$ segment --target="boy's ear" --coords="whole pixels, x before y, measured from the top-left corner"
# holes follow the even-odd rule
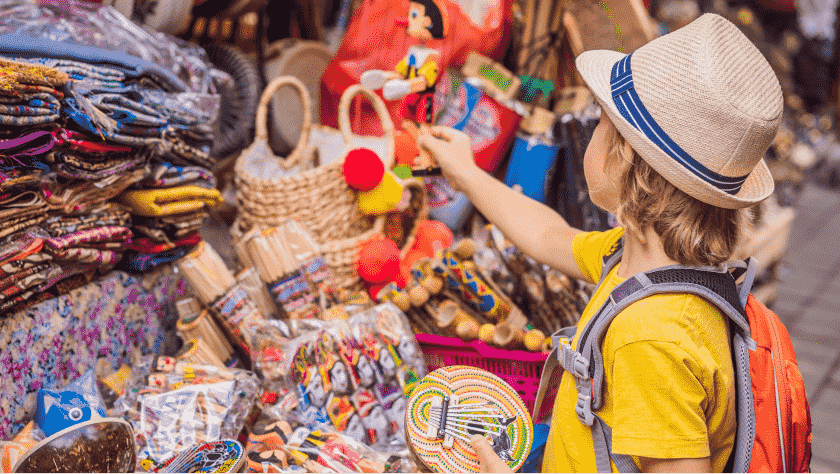
[[[431,27],[432,23],[432,21],[430,17],[429,16],[425,16],[423,19],[423,23],[424,27],[428,28]]]

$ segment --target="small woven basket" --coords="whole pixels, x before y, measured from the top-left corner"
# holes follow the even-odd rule
[[[356,268],[359,252],[365,243],[384,236],[385,217],[372,218],[362,214],[357,205],[355,191],[347,185],[343,173],[344,156],[359,143],[371,142],[371,137],[356,137],[352,134],[349,115],[352,99],[360,93],[368,98],[380,118],[384,132],[384,144],[380,157],[387,169],[394,164],[394,125],[382,100],[375,94],[359,85],[350,86],[342,95],[339,106],[339,131],[323,126],[312,126],[309,94],[302,82],[292,77],[281,77],[271,82],[262,95],[257,111],[255,140],[253,144],[240,155],[235,168],[239,215],[231,230],[235,241],[251,230],[276,227],[291,218],[310,232],[319,244],[326,263],[330,266],[337,287],[358,290],[360,283]],[[283,86],[292,86],[302,97],[304,118],[301,135],[295,149],[285,158],[274,155],[268,145],[267,114],[272,95]],[[416,179],[403,180],[404,186],[412,191],[414,207],[414,224],[402,250],[403,254],[412,247],[418,223],[426,218],[428,208],[426,190]],[[318,144],[309,140],[315,127],[321,136],[339,133],[344,140],[340,158],[312,167],[320,154]]]

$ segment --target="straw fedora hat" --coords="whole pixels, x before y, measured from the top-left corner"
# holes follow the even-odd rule
[[[629,54],[605,50],[587,51],[578,56],[575,66],[618,130],[638,153],[662,176],[681,190],[701,201],[714,206],[733,209],[751,206],[768,197],[774,189],[774,182],[763,156],[776,135],[783,109],[783,98],[779,82],[769,64],[756,47],[731,23],[719,15],[705,14],[683,28],[654,40]]]

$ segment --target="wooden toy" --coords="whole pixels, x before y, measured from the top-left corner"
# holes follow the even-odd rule
[[[401,110],[403,118],[417,123],[426,124],[432,123],[435,86],[438,76],[438,63],[441,52],[424,46],[425,42],[432,39],[441,39],[446,36],[448,25],[447,10],[440,0],[410,0],[407,20],[397,22],[407,28],[408,35],[419,40],[421,44],[410,47],[406,56],[396,67],[394,71],[372,70],[363,73],[360,81],[363,86],[370,89],[382,89],[385,100],[401,100]]]

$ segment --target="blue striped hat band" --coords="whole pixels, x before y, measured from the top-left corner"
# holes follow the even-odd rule
[[[631,65],[632,53],[615,63],[612,69],[611,80],[611,88],[614,103],[623,118],[641,132],[664,152],[673,159],[700,178],[719,189],[732,195],[737,194],[750,174],[740,177],[729,177],[721,175],[707,168],[689,155],[667,135],[655,121],[643,104],[634,88]]]

